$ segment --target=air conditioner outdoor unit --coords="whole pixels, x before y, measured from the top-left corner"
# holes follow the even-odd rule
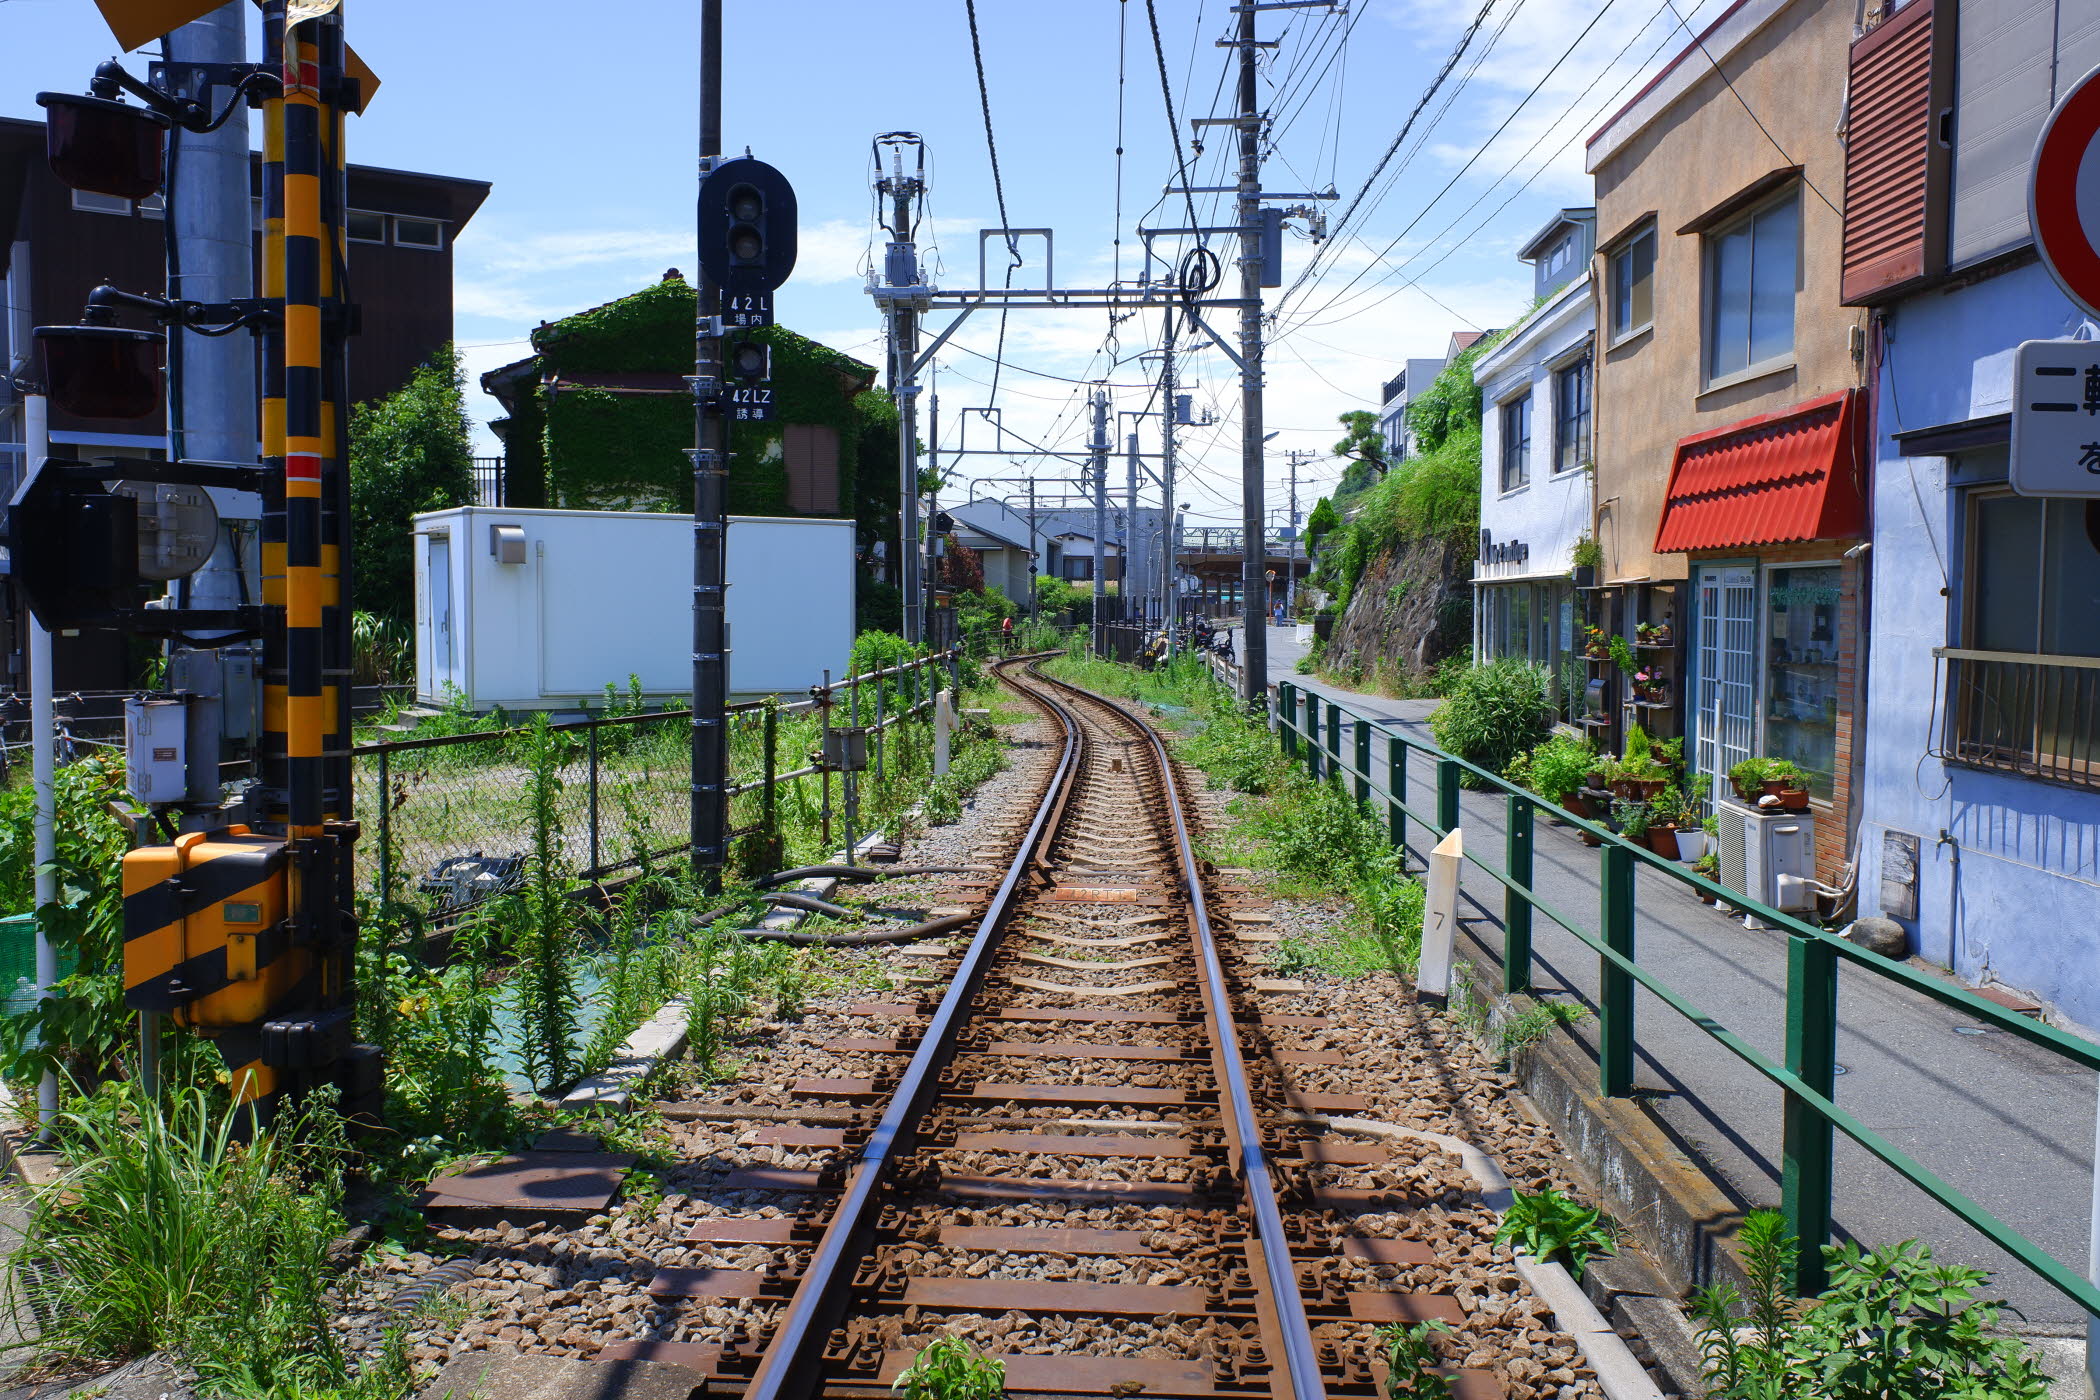
[[[1717,803],[1721,884],[1786,913],[1813,908],[1814,842],[1814,815],[1800,812],[1760,812],[1723,799]]]

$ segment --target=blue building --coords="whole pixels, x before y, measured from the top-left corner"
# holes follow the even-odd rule
[[[1862,818],[1856,835],[1860,914],[1888,914],[1908,930],[1914,951],[1976,983],[2030,996],[2069,1020],[2100,1028],[2100,504],[2014,495],[2006,486],[2013,351],[2022,340],[2073,337],[2086,322],[2038,261],[2025,210],[2027,163],[2042,121],[2068,87],[2100,61],[2100,28],[2078,0],[1909,0],[1854,43],[1846,186],[1845,300],[1874,308],[1868,351],[1875,401]]]

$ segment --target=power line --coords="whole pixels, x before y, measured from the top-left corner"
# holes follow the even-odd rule
[[[1013,273],[1021,264],[1016,241],[1011,231],[1012,225],[1007,210],[989,100],[988,87],[974,0],[965,0],[967,17],[986,139],[995,189],[996,202],[1010,257],[1004,284],[1010,290]],[[1006,333],[1008,309],[1002,304],[1000,315],[997,348],[1001,358]],[[995,357],[992,392],[996,398],[999,373],[998,361]]]
[[[1733,81],[1706,47],[1704,36],[1693,31],[1683,15],[1677,11],[1674,4],[1666,0],[1666,5],[1685,31],[1693,35],[1694,43],[1708,60],[1710,65],[1771,145],[1789,165],[1798,165],[1743,97]],[[1801,180],[1834,213],[1842,217],[1842,211],[1807,177],[1804,166]]]
[[[1596,13],[1561,54],[1495,129],[1475,150],[1461,167],[1369,264],[1317,309],[1307,314],[1307,318],[1323,314],[1337,303],[1374,267],[1389,255],[1486,152],[1611,10],[1618,0],[1605,0]]]

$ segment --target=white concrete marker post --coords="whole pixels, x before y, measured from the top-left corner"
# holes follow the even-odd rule
[[[951,737],[956,721],[951,692],[944,688],[935,696],[934,737],[934,772],[937,777],[949,773],[951,753]]]
[[[1417,980],[1417,992],[1448,997],[1454,946],[1463,846],[1462,829],[1453,829],[1433,848],[1428,859],[1427,886]]]

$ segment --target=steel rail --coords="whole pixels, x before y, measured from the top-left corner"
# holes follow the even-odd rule
[[[744,1391],[744,1400],[782,1400],[814,1393],[828,1330],[842,1305],[858,1255],[855,1243],[873,1228],[879,1188],[899,1145],[907,1145],[943,1062],[952,1056],[955,1030],[967,1015],[967,1005],[978,989],[1015,896],[1064,811],[1082,751],[1082,735],[1074,715],[1046,696],[1042,706],[1065,728],[1064,747],[1043,801],[985,912],[884,1113],[850,1172],[846,1188],[778,1325],[758,1369]],[[1020,663],[1018,659],[995,667],[1002,670]]]
[[[1028,664],[1031,676],[1104,706],[1145,736],[1163,781],[1176,841],[1180,875],[1188,894],[1203,978],[1204,996],[1226,1082],[1226,1099],[1239,1140],[1242,1176],[1262,1252],[1267,1285],[1277,1317],[1293,1400],[1325,1400],[1326,1391],[1274,1185],[1260,1142],[1259,1125],[1247,1085],[1239,1040],[1171,760],[1157,731],[1107,701],[1080,688],[1041,674],[1039,661]]]

